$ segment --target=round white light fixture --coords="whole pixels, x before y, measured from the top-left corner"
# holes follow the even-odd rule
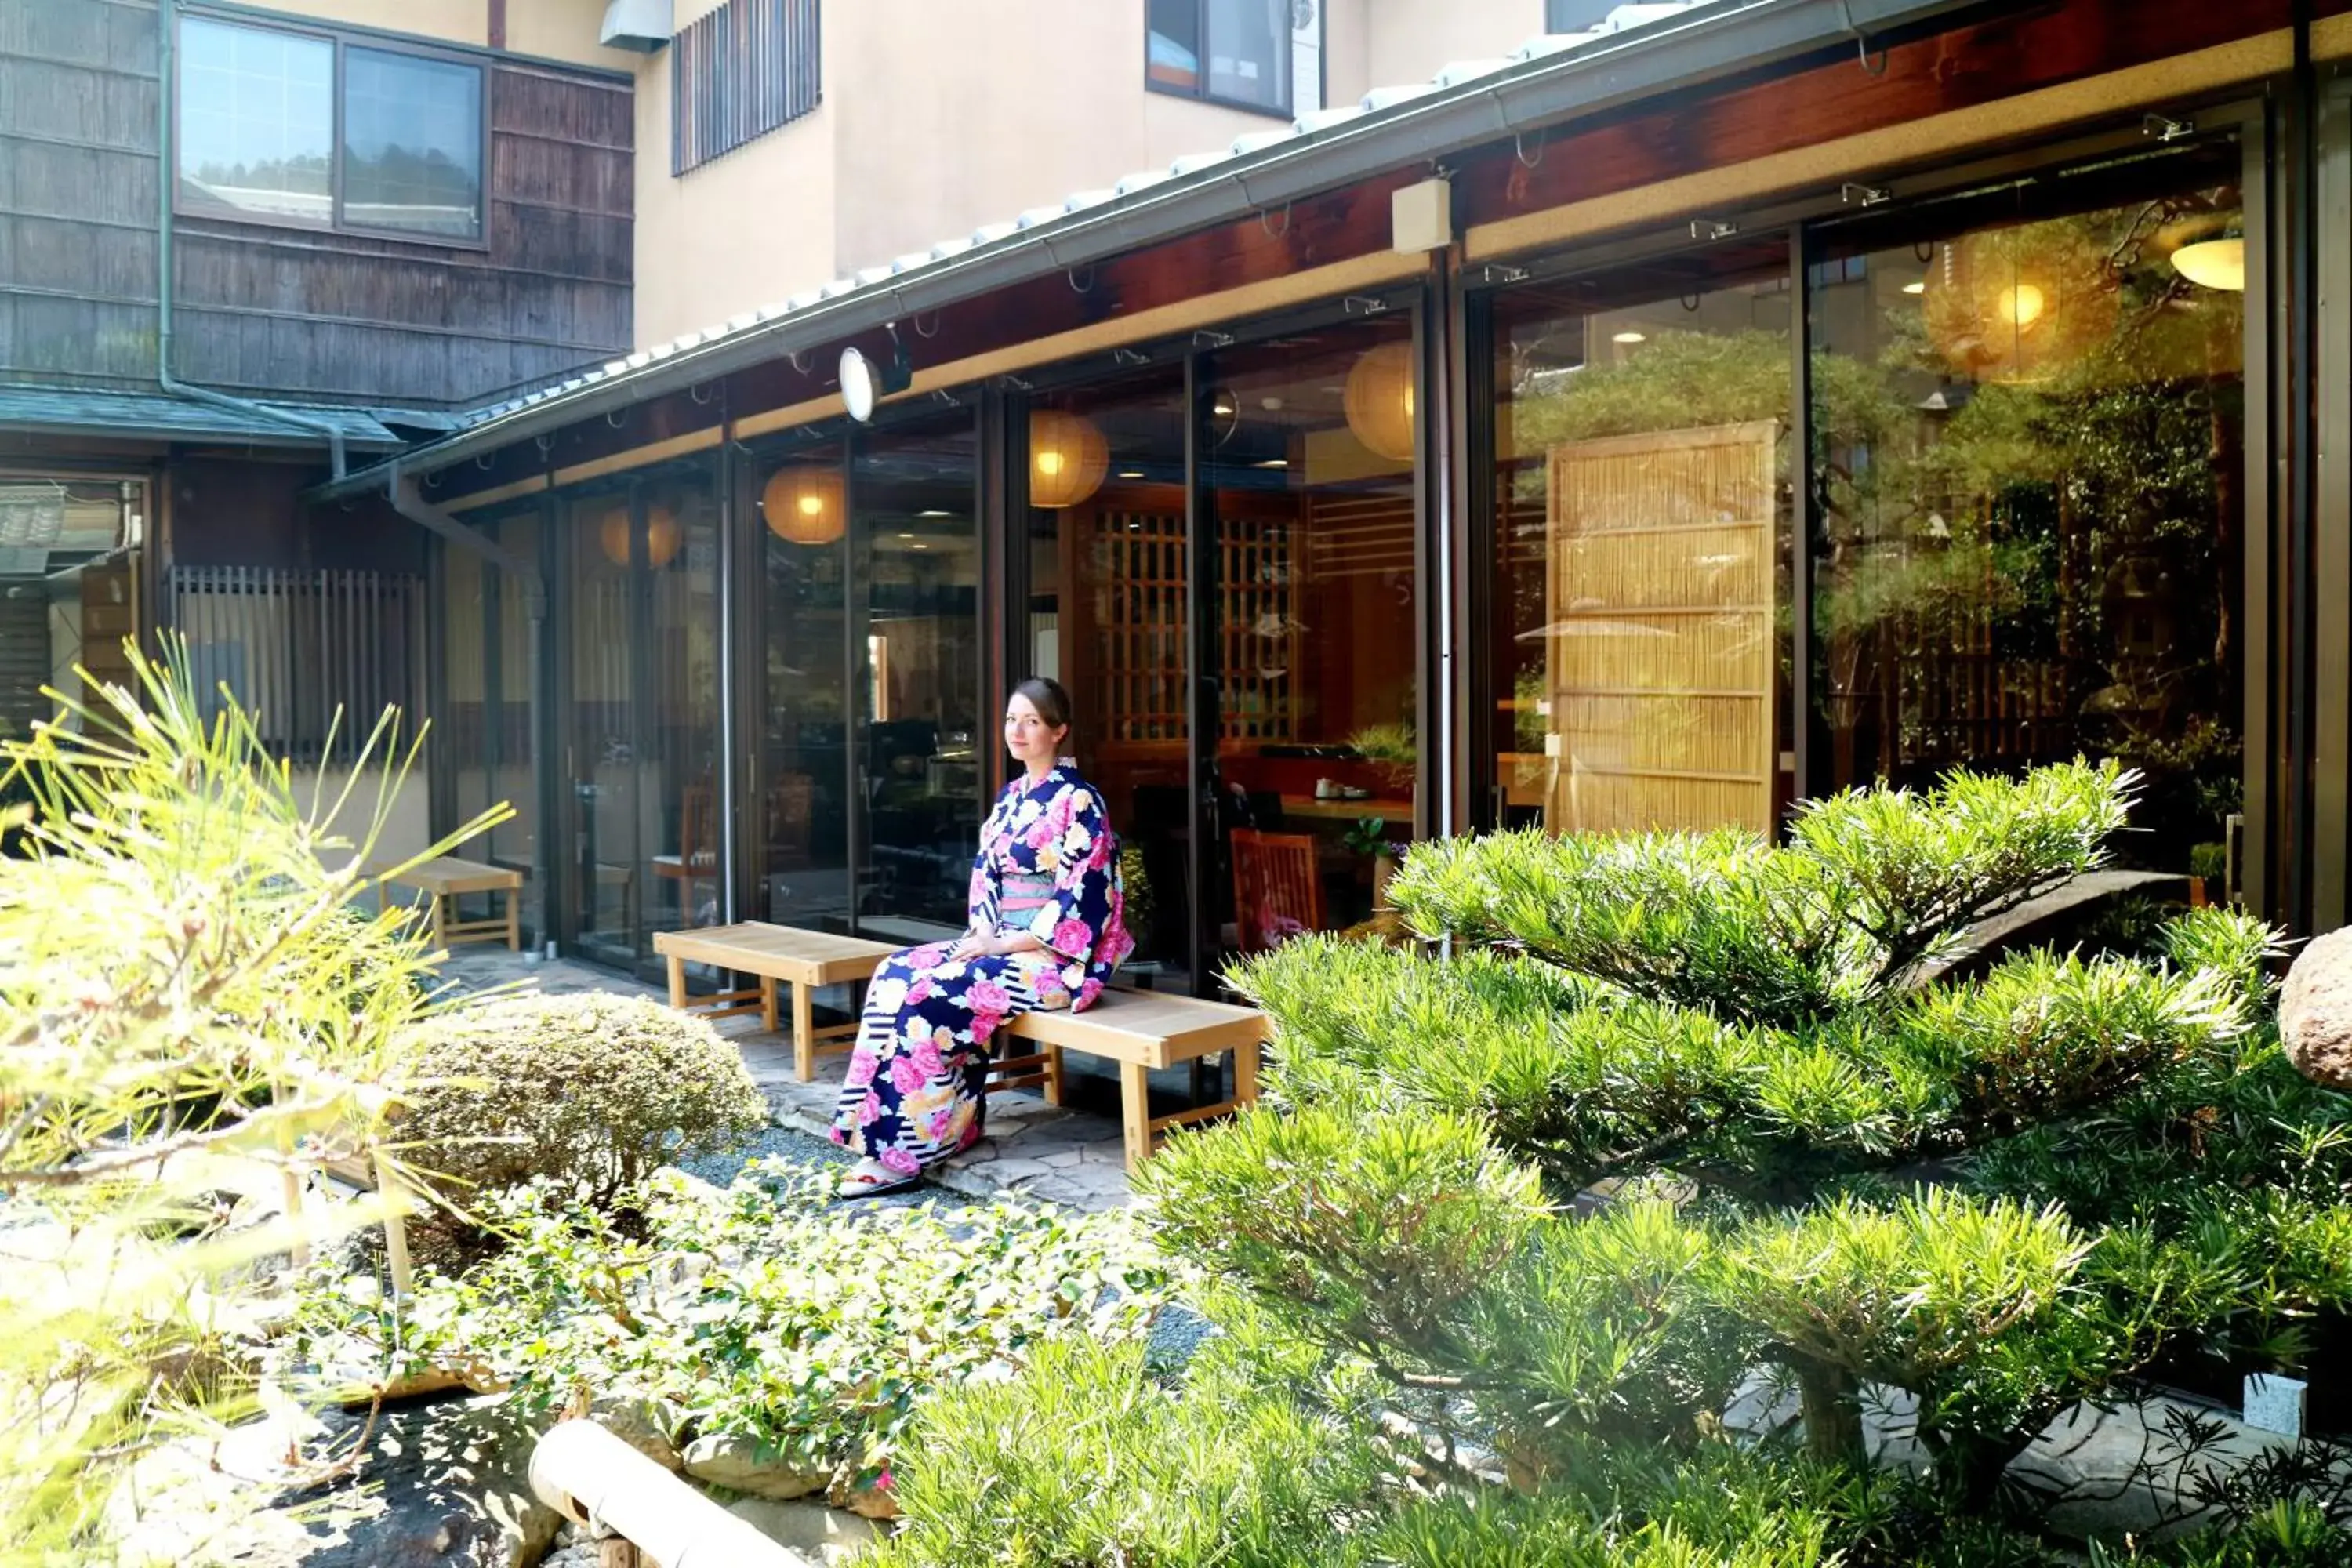
[[[906,390],[912,381],[911,362],[904,344],[898,342],[893,331],[893,353],[887,363],[877,363],[853,345],[844,348],[839,361],[838,379],[846,411],[858,423],[869,422],[879,399]]]
[[[1646,342],[1647,335],[1638,331],[1628,330],[1616,332],[1612,338],[1612,342],[1622,345],[1634,345]]]
[[[2241,293],[2246,289],[2244,238],[2234,236],[2182,246],[2172,253],[2171,261],[2176,270],[2189,282],[2209,289]]]

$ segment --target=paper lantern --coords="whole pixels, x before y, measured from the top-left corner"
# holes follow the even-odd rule
[[[2080,229],[2061,221],[1972,234],[1944,247],[1929,270],[1922,310],[1930,339],[1956,373],[1980,382],[2012,384],[2035,383],[2078,361],[2110,333],[2116,319],[2116,280],[2103,254],[2086,241]]]
[[[1374,347],[1360,356],[1349,372],[1343,391],[1343,405],[1347,426],[1362,447],[1380,457],[1397,461],[1410,461],[1415,455],[1415,368],[1410,342],[1391,342]]]
[[[1032,411],[1030,422],[1030,499],[1034,506],[1053,510],[1082,503],[1098,489],[1108,475],[1109,461],[1108,442],[1094,423],[1076,415],[1047,409]]]
[[[761,508],[769,530],[786,542],[813,546],[826,545],[841,538],[845,527],[844,482],[839,468],[829,466],[786,467],[778,468],[768,479],[762,492]]]
[[[671,508],[656,501],[647,509],[646,551],[646,562],[653,570],[664,567],[675,557],[682,541],[682,531]],[[611,563],[625,567],[630,564],[630,512],[625,504],[607,511],[599,527],[601,551]]]

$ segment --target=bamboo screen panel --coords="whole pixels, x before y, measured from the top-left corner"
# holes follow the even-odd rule
[[[1548,452],[1548,716],[1551,773],[1545,804],[1551,830],[1614,832],[1743,826],[1769,831],[1774,773],[1774,571],[1777,421],[1563,443]]]
[[[679,32],[672,41],[672,173],[677,176],[813,111],[821,100],[820,0],[729,0]]]
[[[1187,587],[1184,517],[1180,513],[1108,509],[1096,515],[1091,566],[1097,584],[1093,650],[1108,741],[1116,742],[1183,742],[1187,732],[1185,697]],[[1227,740],[1282,741],[1296,738],[1299,644],[1296,532],[1286,524],[1228,518],[1220,521],[1222,660],[1225,694],[1222,731]]]

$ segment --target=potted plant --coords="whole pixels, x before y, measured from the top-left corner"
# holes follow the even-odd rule
[[[1387,910],[1386,892],[1407,846],[1388,838],[1385,818],[1367,817],[1353,822],[1342,835],[1343,843],[1352,852],[1373,859],[1373,907],[1376,914]]]

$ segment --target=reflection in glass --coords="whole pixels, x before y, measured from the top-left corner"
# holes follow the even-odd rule
[[[758,500],[762,590],[763,695],[760,730],[761,872],[756,918],[793,926],[845,932],[849,928],[847,700],[845,625],[846,515],[841,447],[835,443],[814,447],[789,437],[760,447],[747,467],[747,485]]]
[[[1792,376],[1786,242],[1653,262],[1635,274],[1514,291],[1496,302],[1496,778],[1500,820],[1560,833],[1744,827],[1769,834],[1792,786],[1783,742]]]
[[[1213,489],[1217,563],[1213,601],[1222,709],[1216,751],[1218,860],[1206,883],[1218,890],[1221,945],[1256,952],[1302,930],[1354,928],[1375,918],[1395,845],[1413,836],[1416,777],[1415,392],[1409,320],[1339,325],[1216,355],[1202,366],[1214,389],[1202,437],[1202,481]]]
[[[344,94],[342,221],[353,225],[469,238],[480,233],[480,166],[482,152],[481,71],[474,66],[354,47],[346,51]]]
[[[335,47],[331,41],[188,16],[179,22],[180,72],[179,174],[181,200],[323,225],[332,222],[333,80]]]
[[[922,941],[961,931],[982,804],[982,756],[977,747],[994,742],[995,713],[982,714],[976,523],[977,437],[969,414],[931,425],[877,431],[856,445],[851,496],[854,728],[866,824],[856,887],[859,931],[882,940]]]
[[[1816,569],[1817,714],[1827,785],[1925,783],[1956,765],[2010,770],[2084,755],[2117,758],[2147,774],[2147,798],[2121,852],[2156,868],[2217,875],[2242,771],[2243,270],[2241,219],[2231,147],[2220,148],[2212,170],[2084,212],[2035,210],[2036,191],[2021,188],[1965,232],[1894,237],[1821,266],[1809,282],[1816,328],[1821,540]]]
[[[1191,844],[1184,675],[1186,608],[1183,376],[1171,365],[1108,384],[1039,399],[1032,410],[1029,436],[1029,671],[1059,679],[1071,692],[1076,721],[1071,743],[1082,773],[1099,790],[1120,843],[1128,928],[1138,947],[1124,972],[1163,990],[1190,990],[1192,956],[1187,859]]]

